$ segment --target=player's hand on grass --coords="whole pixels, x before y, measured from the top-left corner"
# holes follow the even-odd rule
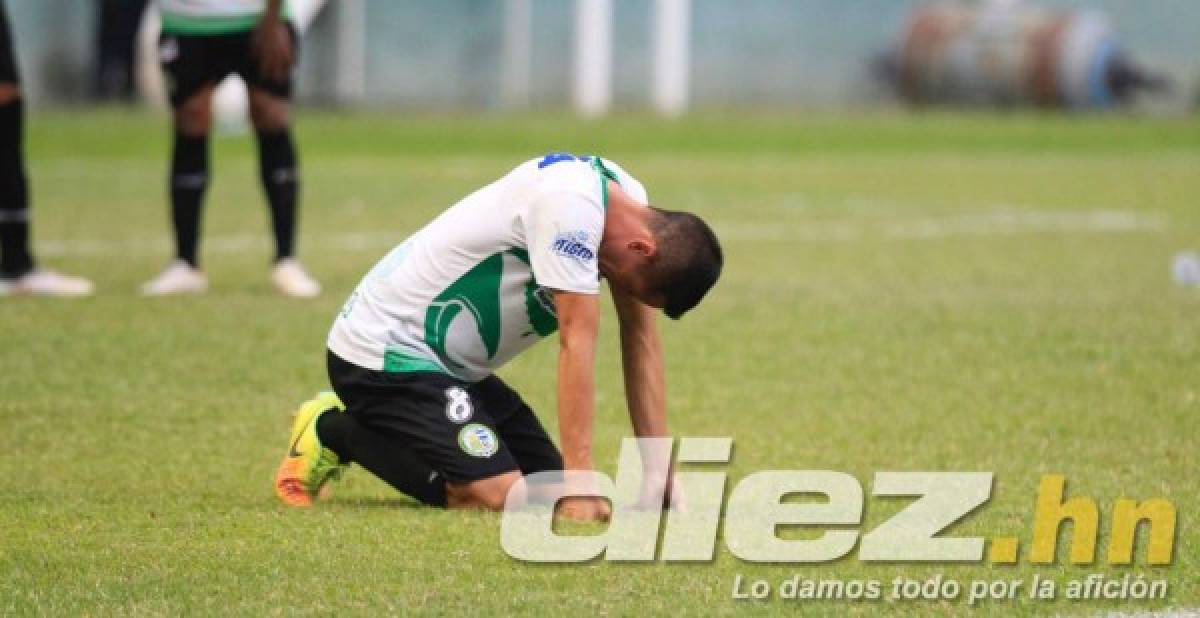
[[[677,483],[673,471],[665,480],[666,485],[663,489],[657,485],[663,481],[653,481],[651,473],[647,472],[647,477],[641,489],[636,508],[640,510],[668,509],[686,512],[686,504],[681,486]]]
[[[607,522],[611,515],[611,510],[607,501],[602,498],[590,496],[569,496],[561,500],[557,506],[556,513],[560,518],[583,522]]]
[[[294,55],[293,44],[290,31],[282,19],[274,16],[265,16],[252,35],[252,49],[263,73],[269,79],[282,82],[286,80],[293,64]]]
[[[687,512],[686,501],[682,486],[676,482],[676,478],[673,472],[670,476],[664,497],[664,506],[665,508],[681,512]]]

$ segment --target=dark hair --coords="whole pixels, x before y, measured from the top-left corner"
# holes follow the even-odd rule
[[[665,298],[664,311],[671,319],[678,319],[685,313],[695,307],[716,282],[723,267],[723,254],[716,236],[709,226],[698,216],[685,212],[665,210],[651,207],[654,214],[648,224],[657,244],[657,254],[649,269],[648,277],[651,287]]]

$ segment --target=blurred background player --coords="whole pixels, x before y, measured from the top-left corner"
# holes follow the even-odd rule
[[[95,52],[92,81],[92,93],[96,100],[105,101],[134,102],[136,94],[135,65],[137,34],[148,0],[97,0]]]
[[[23,145],[23,106],[12,40],[4,2],[0,0],[0,295],[29,294],[55,296],[85,296],[93,291],[93,283],[83,278],[65,275],[51,270],[36,267],[29,244],[30,229],[28,203],[28,186],[24,168]]]
[[[272,282],[283,295],[312,298],[320,293],[320,286],[293,257],[298,190],[297,156],[289,125],[289,103],[292,92],[291,74],[296,58],[296,32],[287,19],[288,10],[283,0],[159,0],[162,16],[162,36],[159,49],[160,60],[167,77],[170,101],[173,109],[174,141],[169,184],[172,216],[178,257],[160,275],[143,286],[143,293],[152,296],[204,292],[209,282],[199,266],[198,243],[202,204],[209,181],[208,139],[212,122],[213,89],[228,75],[237,74],[246,82],[249,93],[249,114],[257,137],[261,179],[269,206],[276,248]]]

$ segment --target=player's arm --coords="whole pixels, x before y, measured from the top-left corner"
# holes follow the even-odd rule
[[[286,79],[293,63],[293,53],[291,36],[283,17],[283,0],[267,0],[265,10],[253,37],[253,50],[264,74],[272,80],[281,81]]]
[[[656,438],[669,437],[667,417],[664,359],[657,323],[658,310],[613,288],[612,294],[619,321],[620,340],[626,399],[632,427],[638,438]],[[670,465],[671,448],[648,451],[644,447],[641,454],[644,467],[643,503],[652,495],[657,497],[660,485],[665,485],[663,489],[664,503],[682,507],[682,496],[673,487]]]
[[[598,245],[603,233],[604,211],[599,194],[578,188],[579,180],[587,179],[589,188],[595,187],[590,168],[582,175],[572,169],[552,166],[542,175],[542,194],[535,197],[523,215],[530,266],[538,283],[552,293],[559,333],[559,354],[557,372],[557,403],[561,449],[567,476],[567,493],[587,496],[596,490],[592,487],[572,487],[580,475],[569,475],[570,470],[590,471],[594,469],[592,447],[595,394],[594,370],[599,320],[599,285]],[[558,515],[581,520],[605,519],[609,512],[606,500],[594,497],[572,497],[559,502]]]
[[[595,399],[594,367],[599,318],[598,295],[559,291],[553,295],[559,324],[559,348],[557,394],[560,440],[565,470],[593,470],[592,442]],[[608,506],[600,498],[568,498],[560,504],[559,513],[569,518],[583,520],[605,519],[608,515]]]
[[[642,303],[629,295],[613,290],[612,294],[618,317],[626,399],[632,426],[636,437],[668,437],[663,357],[662,348],[656,322],[657,310]]]
[[[599,314],[597,296],[566,292],[556,292],[554,298],[559,324],[559,348],[557,398],[562,452],[566,469],[592,470],[594,463],[592,457],[592,427],[594,412],[594,367]]]

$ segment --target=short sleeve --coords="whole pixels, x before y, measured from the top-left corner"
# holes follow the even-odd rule
[[[597,201],[581,193],[556,191],[542,194],[531,203],[525,217],[527,247],[534,276],[539,285],[561,291],[588,294],[599,294],[598,250],[604,227],[604,208]]]

